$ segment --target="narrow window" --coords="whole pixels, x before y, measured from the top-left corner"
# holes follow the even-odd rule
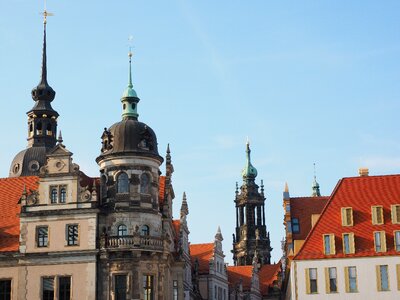
[[[396,251],[400,251],[400,231],[394,231],[394,239],[395,249]]]
[[[66,201],[66,187],[61,187],[60,190],[60,203],[65,203]]]
[[[328,234],[324,235],[324,252],[326,255],[330,255],[335,254],[335,236],[332,234]]]
[[[355,265],[350,267],[345,267],[346,285],[346,292],[357,292],[357,273]]]
[[[127,275],[116,275],[115,278],[115,300],[126,300],[127,298]]]
[[[346,254],[351,254],[355,253],[354,237],[354,233],[344,233],[343,236],[343,253]]]
[[[36,227],[36,233],[37,243],[37,247],[47,247],[48,245],[48,226],[40,226]]]
[[[287,227],[288,233],[292,233],[292,226],[291,221],[288,221],[287,223]]]
[[[54,300],[54,277],[43,277],[42,280],[42,300]]]
[[[101,175],[101,199],[103,199],[107,197],[107,178],[104,174],[102,177]]]
[[[58,277],[58,287],[59,293],[58,291],[59,297],[58,295],[58,300],[70,300],[71,298],[71,277],[69,276]]]
[[[299,219],[297,218],[292,218],[291,222],[292,224],[292,232],[295,233],[299,233],[300,231]]]
[[[173,280],[173,300],[178,300],[178,282],[177,280]]]
[[[38,122],[36,126],[36,133],[39,135],[43,134],[42,133],[42,123],[40,122]]]
[[[388,265],[378,265],[380,266],[376,266],[377,283],[377,287],[378,291],[388,291],[389,289],[388,269]]]
[[[140,178],[140,192],[143,193],[149,193],[149,175],[145,173],[143,173]]]
[[[309,269],[310,279],[310,292],[313,293],[317,293],[317,269],[315,268],[311,268]]]
[[[374,232],[374,239],[375,251],[378,252],[386,252],[386,239],[385,232],[383,231],[376,231],[378,232]]]
[[[67,237],[66,236],[68,246],[74,246],[79,245],[79,237],[78,224],[68,224],[70,225],[66,225]]]
[[[117,180],[117,192],[120,193],[129,193],[129,182],[128,175],[125,173],[123,172],[119,174]]]
[[[143,225],[141,231],[141,235],[144,236],[148,236],[149,234],[149,226],[145,225]]]
[[[375,225],[380,225],[384,223],[383,212],[383,207],[381,206],[372,206],[372,224]]]
[[[51,187],[50,193],[51,203],[57,203],[58,198],[58,194],[57,187]]]
[[[335,293],[338,291],[337,288],[337,272],[335,267],[328,267],[330,268],[326,268],[326,273],[327,281],[326,279],[327,287],[327,293]]]
[[[341,208],[342,218],[342,226],[353,226],[353,211],[351,207]]]
[[[50,123],[48,124],[47,125],[46,130],[46,134],[50,136],[52,135],[52,128]]]
[[[399,224],[400,222],[400,204],[395,204],[397,205],[391,205],[391,213],[392,223],[395,224]]]
[[[0,281],[0,300],[11,300],[11,279],[3,279],[1,280]]]
[[[153,300],[154,295],[153,276],[151,275],[144,275],[143,278],[143,286],[144,296],[144,300]]]
[[[118,235],[119,237],[126,236],[127,236],[127,229],[126,225],[122,224],[118,226]]]

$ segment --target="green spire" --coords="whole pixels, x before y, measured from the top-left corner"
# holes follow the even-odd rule
[[[245,179],[249,178],[253,178],[254,179],[257,175],[257,171],[255,167],[251,164],[251,160],[250,156],[251,150],[250,151],[249,141],[247,141],[246,146],[246,164],[242,172],[242,177]]]
[[[138,103],[140,99],[138,97],[136,92],[133,88],[132,79],[132,72],[131,63],[132,53],[130,50],[128,54],[129,60],[129,76],[128,85],[124,92],[122,96],[121,101],[123,104],[123,109],[122,118],[125,119],[130,118],[137,119],[139,115],[138,116],[137,109],[137,103]]]

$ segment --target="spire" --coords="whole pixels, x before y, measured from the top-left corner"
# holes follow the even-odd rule
[[[62,145],[63,140],[61,130],[60,130],[58,135],[57,142],[58,144]]]
[[[320,187],[316,179],[316,171],[315,162],[314,164],[314,180],[312,186],[312,195],[313,197],[317,197],[321,196],[320,191]]]
[[[123,104],[123,109],[122,118],[125,119],[133,119],[137,120],[138,116],[139,116],[137,112],[137,104],[140,100],[137,95],[136,91],[133,89],[132,78],[132,58],[133,54],[131,50],[131,46],[130,45],[128,54],[129,60],[129,70],[128,85],[124,92],[122,96],[121,101]],[[129,41],[131,41],[133,37],[129,37]]]
[[[215,240],[218,241],[222,242],[223,241],[223,237],[221,231],[220,226],[218,226],[217,232],[215,236]]]
[[[242,172],[243,179],[254,179],[257,175],[257,171],[255,167],[251,164],[251,159],[250,155],[251,151],[250,149],[250,145],[249,141],[247,141],[246,146],[246,164]]]
[[[288,184],[286,181],[285,183],[284,192],[287,192],[288,194],[289,190]]]
[[[32,96],[33,100],[38,101],[43,101],[50,102],[54,100],[56,93],[48,83],[47,80],[47,53],[46,36],[47,16],[53,16],[53,14],[48,12],[45,7],[43,14],[44,18],[43,25],[43,42],[42,59],[41,78],[40,82],[37,87],[32,90]],[[50,105],[50,110],[52,110]]]
[[[188,215],[189,213],[187,201],[186,194],[184,191],[183,196],[182,203],[180,211],[180,214],[181,218],[184,216]]]

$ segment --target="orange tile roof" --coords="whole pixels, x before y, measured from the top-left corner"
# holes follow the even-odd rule
[[[311,229],[311,216],[314,214],[319,214],[321,213],[329,198],[330,197],[294,197],[290,198],[290,202],[291,218],[298,218],[299,222],[299,226],[300,232],[298,233],[292,233],[293,240],[304,240],[307,236]]]
[[[34,176],[30,176],[26,177],[6,178],[0,179],[0,252],[19,251],[19,243],[20,225],[19,221],[20,207],[18,203],[22,195],[25,185],[27,191],[36,190],[38,186],[38,177]]]
[[[164,176],[160,176],[159,181],[159,202],[160,206],[162,205],[165,199],[165,185],[166,177]]]
[[[180,227],[181,225],[180,220],[173,220],[172,223],[174,230],[176,234],[176,237],[179,238],[180,234]]]
[[[249,291],[251,287],[251,282],[253,266],[227,266],[228,278],[229,283],[232,287],[238,284],[242,280],[243,291]],[[259,275],[260,289],[262,295],[268,295],[268,289],[272,286],[274,281],[278,279],[278,274],[280,270],[281,263],[280,262],[276,264],[267,265],[263,265],[259,271]]]
[[[394,241],[393,230],[400,230],[400,224],[392,224],[391,219],[391,204],[400,204],[400,175],[386,175],[384,176],[371,176],[344,178],[339,181],[336,187],[316,224],[311,231],[299,253],[295,256],[294,260],[330,258],[359,257],[376,256],[400,255],[400,252],[396,252],[394,248]],[[386,236],[387,252],[381,253],[375,253],[374,248],[373,231],[386,231]],[[342,233],[354,233],[355,243],[355,254],[343,255],[342,238]],[[336,255],[325,255],[323,249],[323,234],[335,234]],[[384,212],[384,225],[372,225],[371,207],[375,205],[382,205]],[[353,207],[353,226],[345,227],[341,225],[341,207]]]
[[[209,262],[212,257],[213,257],[214,249],[214,244],[212,243],[206,243],[202,244],[191,244],[190,247],[190,253],[192,262],[192,266],[194,266],[194,264],[197,257],[199,264],[199,274],[208,274],[209,272]]]

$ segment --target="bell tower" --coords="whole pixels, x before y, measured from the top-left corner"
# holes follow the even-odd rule
[[[270,264],[271,251],[269,234],[267,231],[265,221],[265,200],[263,183],[261,180],[261,188],[259,192],[259,187],[255,182],[257,175],[257,170],[251,163],[251,152],[249,142],[246,143],[246,163],[242,173],[243,182],[240,188],[236,183],[236,193],[234,202],[236,207],[236,229],[233,235],[233,258],[235,266],[252,265],[255,253],[257,253],[258,261],[259,265]]]

